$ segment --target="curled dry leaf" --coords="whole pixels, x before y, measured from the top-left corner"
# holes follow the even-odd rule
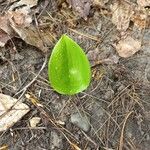
[[[1,94],[0,95],[0,131],[4,131],[11,127],[12,126],[18,121],[27,113],[28,113],[30,109],[29,108],[26,104],[22,103],[21,101],[11,97],[7,95]]]
[[[19,35],[21,39],[25,41],[26,43],[34,46],[38,48],[45,53],[46,51],[47,53],[47,47],[45,45],[44,40],[41,35],[39,31],[38,33],[37,27],[36,29],[34,26],[27,27],[25,28],[19,27],[14,24],[11,25],[15,32]]]
[[[22,10],[11,11],[5,12],[7,13],[3,16],[0,16],[0,23],[1,21],[0,28],[0,46],[3,47],[5,45],[8,40],[17,35],[13,29],[10,24],[11,19],[12,20],[19,26],[23,28],[24,27],[29,26],[32,21],[32,18],[28,15],[28,11],[24,10],[26,9],[20,9]]]
[[[130,19],[134,12],[133,11],[132,5],[129,4],[125,2],[120,3],[118,2],[119,3],[114,3],[111,8],[112,10],[112,14],[113,12],[112,17],[112,22],[116,25],[118,30],[122,31],[126,31],[129,26]]]
[[[136,53],[136,52],[140,50],[141,46],[141,42],[132,38],[133,37],[128,36],[127,38],[120,40],[118,44],[116,45],[116,49],[119,55],[120,56],[126,58],[131,56]]]
[[[18,6],[23,5],[27,5],[27,7],[22,7],[19,9],[14,10],[16,11],[11,11],[11,8],[4,16],[0,16],[0,23],[1,21],[0,28],[0,46],[4,46],[5,44],[9,39],[9,37],[11,38],[18,35],[23,40],[28,44],[32,45],[38,48],[44,52],[48,51],[46,46],[49,46],[55,39],[53,35],[51,35],[51,32],[49,28],[36,28],[35,26],[31,25],[32,21],[32,16],[29,14],[31,10],[30,11],[30,7],[32,7],[36,5],[38,1],[39,0],[20,0],[20,1],[15,3],[12,5],[13,7],[17,5]]]
[[[35,26],[31,25],[32,19],[28,14],[28,11],[24,10],[18,10],[14,12],[13,11],[9,11],[9,15],[12,17],[9,17],[10,25],[14,31],[18,34],[20,38],[26,42],[26,43],[34,46],[38,48],[44,52],[48,51],[46,46],[48,46],[52,43],[53,39],[50,33],[51,32],[46,29],[44,30],[36,28]]]
[[[85,18],[83,19],[87,19],[87,17],[89,14],[89,13],[91,6],[91,0],[68,0],[68,2],[72,7],[73,9],[79,13],[79,16]]]
[[[40,121],[42,119],[39,117],[34,117],[30,119],[30,126],[34,128],[35,128]]]
[[[21,8],[23,9],[19,9],[15,11],[8,11],[7,14],[9,16],[9,20],[12,24],[13,21],[17,26],[24,28],[25,27],[31,26],[30,25],[32,22],[32,18],[29,14],[29,10],[25,8]]]

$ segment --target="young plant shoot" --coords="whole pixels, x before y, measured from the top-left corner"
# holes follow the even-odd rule
[[[78,44],[66,35],[62,35],[62,36],[56,44],[52,52],[51,56],[49,60],[48,67],[48,74],[50,83],[54,90],[61,94],[72,95],[80,92],[86,89],[88,86],[90,82],[91,78],[91,71],[90,64],[84,52]]]

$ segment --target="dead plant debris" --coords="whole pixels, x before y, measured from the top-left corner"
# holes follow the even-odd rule
[[[29,108],[26,104],[22,103],[21,101],[11,97],[8,95],[0,94],[0,132],[3,131],[5,131],[11,127],[17,122],[26,114],[28,113],[30,109]]]
[[[150,87],[148,77],[149,76],[150,60],[149,42],[150,36],[150,0],[125,1],[121,0],[60,0],[56,1],[52,0],[1,0],[0,5],[0,92],[0,150],[14,149],[43,149],[78,150],[82,149],[89,150],[93,149],[96,150],[102,149],[111,150],[135,149],[144,150],[149,149],[149,143],[150,137],[149,133],[150,129],[148,124],[150,120],[149,114],[150,110],[150,105],[149,101],[150,93],[149,91]],[[64,96],[58,94],[51,89],[47,80],[47,52],[50,53],[53,46],[62,34],[67,34],[75,40],[85,51],[89,59],[92,69],[92,80],[87,90],[75,96]],[[86,123],[89,129],[84,132],[81,127],[71,122],[71,116],[76,113],[88,118],[86,122],[78,115],[75,121],[82,125]]]

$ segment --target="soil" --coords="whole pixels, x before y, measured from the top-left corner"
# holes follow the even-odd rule
[[[69,8],[65,5],[61,7],[57,7],[51,1],[46,9],[42,13],[40,17],[42,19],[47,17],[57,41],[63,33],[66,33],[80,45],[85,51],[90,58],[89,53],[95,54],[94,60],[90,60],[92,67],[92,80],[88,89],[74,96],[67,96],[56,93],[49,85],[47,71],[47,64],[34,83],[30,85],[24,93],[17,93],[35,78],[43,64],[45,60],[45,54],[38,49],[17,38],[13,38],[5,47],[0,49],[0,92],[4,93],[16,98],[20,98],[31,108],[30,112],[26,115],[10,129],[0,134],[0,146],[7,145],[10,150],[69,150],[73,149],[73,143],[83,150],[122,150],[150,150],[150,43],[150,30],[147,28],[140,30],[134,26],[131,26],[129,31],[134,37],[138,37],[142,42],[142,47],[140,51],[128,58],[123,58],[119,57],[113,45],[120,38],[120,34],[116,28],[112,23],[108,14],[107,18],[103,13],[106,11],[110,4],[106,8],[101,9],[93,6],[87,20],[81,18]],[[85,131],[71,122],[71,116],[75,113],[83,114],[83,117],[89,117],[87,122],[90,126],[89,131]],[[48,117],[37,107],[25,97],[27,93],[35,97],[43,107],[42,108],[48,115]],[[41,122],[33,130],[29,125],[29,120],[35,116],[41,117]],[[102,63],[96,64],[97,61],[110,57],[114,56],[118,57],[118,63]],[[49,46],[48,57],[49,58],[53,47],[56,41]],[[1,5],[1,12],[5,10],[5,6]],[[49,11],[53,19],[47,16]],[[61,122],[54,125],[52,122],[57,122]],[[48,118],[52,118],[51,123]]]

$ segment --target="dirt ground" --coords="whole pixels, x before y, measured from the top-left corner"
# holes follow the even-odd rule
[[[103,14],[108,11],[111,2],[107,4],[105,8],[92,7],[88,16],[87,20],[82,19],[75,13],[67,5],[59,6],[51,0],[46,8],[41,13],[40,18],[45,19],[50,25],[51,30],[55,36],[56,41],[49,46],[48,57],[49,59],[53,46],[64,32],[77,42],[86,52],[92,65],[92,80],[88,89],[74,96],[65,96],[57,93],[49,86],[47,71],[47,63],[38,77],[28,88],[25,93],[19,92],[29,83],[33,80],[38,73],[46,59],[44,54],[38,49],[32,46],[27,44],[21,39],[15,38],[8,42],[6,46],[0,49],[0,92],[16,98],[20,98],[31,108],[30,112],[26,115],[10,129],[0,134],[0,146],[7,145],[10,150],[69,150],[73,149],[73,143],[82,150],[143,150],[150,150],[150,41],[150,30],[147,28],[140,30],[135,26],[131,24],[129,31],[132,36],[142,40],[142,46],[139,52],[128,58],[121,58],[115,50],[114,43],[120,38],[120,34],[111,20],[108,12],[108,15]],[[25,96],[27,93],[35,97],[43,106],[42,110],[32,104]],[[29,120],[36,115],[42,119],[34,129],[29,126]],[[103,63],[96,63],[102,60],[113,57],[117,58],[117,62]],[[6,5],[0,5],[1,12],[6,9]],[[78,119],[80,124],[73,123],[72,119]],[[48,116],[44,115],[43,110]],[[59,121],[61,123],[55,123]]]

